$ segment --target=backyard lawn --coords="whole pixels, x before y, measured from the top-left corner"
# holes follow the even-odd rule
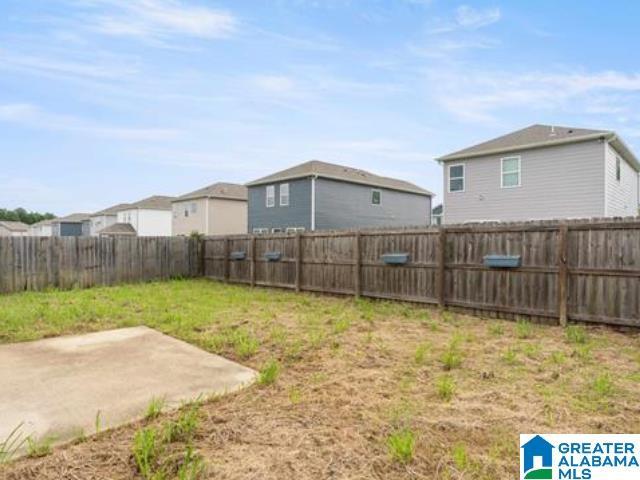
[[[150,406],[148,419],[133,425],[101,432],[67,447],[30,449],[31,457],[0,465],[0,479],[118,479],[133,478],[316,479],[320,478],[513,479],[518,475],[519,433],[637,433],[640,429],[640,336],[605,328],[553,327],[467,316],[408,304],[332,297],[229,285],[201,279],[60,292],[28,293],[0,297],[0,344],[143,324],[261,371],[259,383],[241,392],[217,399],[204,399],[177,412],[160,414],[161,402]]]

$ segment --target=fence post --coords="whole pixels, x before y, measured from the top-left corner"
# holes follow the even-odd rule
[[[224,256],[223,273],[224,281],[227,282],[229,281],[229,271],[230,267],[229,262],[229,258],[230,254],[229,249],[229,244],[230,242],[228,237],[224,237]]]
[[[295,266],[296,270],[295,283],[295,288],[296,292],[301,292],[302,272],[302,237],[301,233],[297,232],[295,237],[296,249],[296,262]]]
[[[446,305],[445,277],[446,261],[446,231],[444,227],[440,227],[437,269],[437,286],[438,304],[440,308],[444,308]]]
[[[256,281],[256,239],[255,235],[252,235],[251,240],[251,253],[250,276],[250,283],[252,287],[255,287]]]
[[[354,252],[355,260],[354,283],[354,290],[355,298],[359,299],[361,295],[361,266],[362,262],[361,253],[361,234],[358,230],[355,235],[355,245]]]
[[[567,262],[568,248],[568,226],[564,224],[560,226],[558,233],[558,306],[559,324],[563,327],[567,325],[567,320],[568,268]]]
[[[201,276],[206,276],[206,237],[203,237],[200,243],[200,264]]]

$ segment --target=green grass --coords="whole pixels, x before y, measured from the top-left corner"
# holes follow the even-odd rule
[[[145,420],[152,420],[158,417],[162,412],[165,406],[165,402],[164,398],[156,398],[154,397],[149,403],[146,410],[145,415]]]
[[[10,461],[14,458],[19,450],[25,445],[28,440],[21,431],[24,425],[23,423],[20,423],[11,431],[7,437],[0,442],[0,465],[1,465]]]
[[[453,398],[455,391],[455,383],[453,379],[450,375],[443,375],[437,379],[435,384],[437,393],[440,398],[445,401],[449,401]]]
[[[588,336],[586,330],[583,326],[579,325],[571,325],[566,327],[565,332],[566,338],[569,343],[574,344],[586,344],[588,340]]]
[[[403,464],[411,462],[414,455],[416,441],[414,432],[408,429],[404,429],[393,432],[387,437],[387,445],[390,455],[393,460]]]
[[[415,353],[414,354],[414,360],[415,364],[420,366],[424,364],[429,350],[429,344],[425,343],[421,343],[416,349]]]
[[[275,383],[280,373],[280,367],[277,361],[271,360],[265,364],[259,373],[258,379],[258,383],[263,386],[267,386]]]
[[[534,333],[534,329],[533,325],[529,322],[525,320],[519,320],[516,324],[516,334],[519,339],[528,339],[532,338]]]
[[[466,469],[469,463],[469,460],[466,446],[462,443],[458,443],[454,445],[452,452],[452,457],[454,464],[458,470],[463,471]]]
[[[26,442],[27,450],[27,456],[31,458],[37,458],[46,456],[52,453],[52,446],[55,439],[56,438],[48,436],[41,438],[36,438],[31,436],[27,438]]]

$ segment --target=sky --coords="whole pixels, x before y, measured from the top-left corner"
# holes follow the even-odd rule
[[[640,3],[632,0],[604,3],[587,0],[548,1],[333,0],[1,0],[0,5],[0,207],[53,212],[58,215],[95,211],[122,202],[132,202],[151,195],[180,195],[219,181],[243,183],[313,158],[412,181],[442,197],[442,171],[433,158],[535,123],[616,130],[635,151],[640,152],[640,64],[638,60]]]

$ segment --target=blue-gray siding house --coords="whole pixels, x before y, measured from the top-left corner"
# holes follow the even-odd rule
[[[362,170],[313,160],[248,183],[248,223],[249,233],[268,233],[362,228],[424,226],[430,224],[432,193],[406,181],[383,177]]]
[[[89,214],[80,213],[76,213],[63,217],[52,220],[52,236],[90,236],[90,218]]]

